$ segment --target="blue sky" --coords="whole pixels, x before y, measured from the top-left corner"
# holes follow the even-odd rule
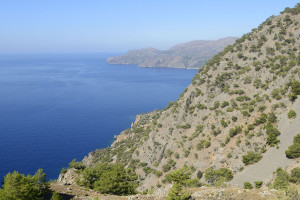
[[[0,53],[63,52],[121,52],[131,49],[150,47],[165,49],[175,44],[199,39],[212,40],[229,36],[239,36],[250,31],[271,15],[277,15],[286,7],[292,7],[299,1],[293,0],[253,0],[249,1],[237,0],[151,0],[57,0],[0,0]]]

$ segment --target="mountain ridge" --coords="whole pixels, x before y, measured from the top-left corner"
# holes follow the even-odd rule
[[[159,67],[182,68],[199,68],[212,57],[216,54],[223,50],[226,46],[233,43],[237,38],[235,37],[229,37],[216,40],[196,40],[176,45],[166,50],[159,50],[151,47],[138,50],[129,50],[124,56],[119,56],[111,57],[107,59],[107,63],[112,64],[135,64],[141,67]]]

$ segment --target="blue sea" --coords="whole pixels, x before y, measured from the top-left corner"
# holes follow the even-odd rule
[[[197,70],[162,68],[142,68],[132,65],[110,65],[106,64],[106,58],[118,54],[39,54],[11,55],[0,55],[0,182],[7,173],[15,170],[25,174],[32,174],[41,167],[46,172],[48,180],[57,178],[62,167],[67,167],[69,162],[75,158],[79,161],[90,152],[96,149],[108,147],[113,141],[113,136],[130,127],[137,114],[149,112],[155,109],[162,109],[171,101],[176,100],[180,94],[190,83]]]

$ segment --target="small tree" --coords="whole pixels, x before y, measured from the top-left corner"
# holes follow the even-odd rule
[[[168,194],[167,200],[186,200],[190,199],[190,194],[186,191],[183,192],[182,190],[182,186],[180,184],[176,183],[174,183],[172,188],[170,190]]]
[[[197,183],[197,180],[195,179],[191,179],[191,170],[189,167],[185,166],[184,167],[176,170],[169,173],[166,177],[167,180],[173,183],[173,187],[170,190],[168,194],[167,200],[185,200],[190,199],[190,195],[187,191],[183,191],[182,188],[184,186],[190,186],[192,182],[193,184]]]
[[[286,156],[289,158],[296,158],[300,157],[300,134],[298,134],[294,137],[293,144],[287,148],[289,149],[285,151]]]

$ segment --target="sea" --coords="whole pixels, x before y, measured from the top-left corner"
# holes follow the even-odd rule
[[[183,91],[190,83],[197,70],[187,69],[161,68],[143,68],[133,65],[110,65],[105,62],[108,57],[120,55],[116,53],[91,53],[81,54],[0,54],[0,183],[8,172],[18,171],[24,174],[33,174],[41,167],[47,175],[47,180],[56,179],[63,167],[68,167],[68,163],[74,159],[81,160],[90,152],[96,149],[108,147],[113,141],[114,136],[131,126],[137,114],[150,112],[156,109],[162,109],[171,101],[175,101]]]

